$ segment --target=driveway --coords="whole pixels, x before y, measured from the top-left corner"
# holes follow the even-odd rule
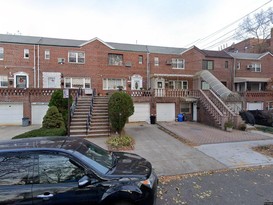
[[[18,126],[18,125],[16,126],[0,126],[0,140],[8,140],[15,136],[32,130],[37,129],[41,127],[41,125],[32,125],[24,127],[22,126]]]

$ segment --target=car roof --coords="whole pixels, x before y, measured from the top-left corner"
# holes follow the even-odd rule
[[[5,150],[18,149],[24,149],[28,150],[40,148],[42,149],[46,148],[55,149],[62,149],[75,151],[76,150],[80,147],[82,143],[86,141],[86,140],[80,138],[66,137],[39,137],[35,138],[17,139],[14,140],[0,141],[0,152]]]

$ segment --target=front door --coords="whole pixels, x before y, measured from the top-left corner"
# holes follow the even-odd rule
[[[139,75],[133,75],[131,79],[131,87],[132,85],[131,89],[134,90],[138,90],[142,89],[143,85],[142,84],[143,81],[141,76]]]
[[[27,86],[27,77],[23,75],[17,75],[16,78],[16,88],[26,88]]]

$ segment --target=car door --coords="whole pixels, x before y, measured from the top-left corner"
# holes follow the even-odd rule
[[[29,155],[25,153],[17,153],[13,153],[5,154],[0,153],[0,204],[16,204],[18,205],[25,204],[23,205],[32,204],[32,193],[31,191],[32,187],[33,165],[33,158]]]
[[[52,204],[57,205],[63,205],[61,204],[70,205],[84,205],[86,204],[91,205],[96,205],[100,200],[103,193],[104,188],[97,183],[97,186],[91,185],[85,187],[79,188],[78,185],[78,181],[85,176],[85,169],[76,162],[66,155],[50,153],[40,153],[35,161],[35,171],[34,169],[35,182],[33,186],[33,204],[39,204],[48,205]]]

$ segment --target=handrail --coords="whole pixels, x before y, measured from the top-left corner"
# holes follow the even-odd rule
[[[210,99],[205,93],[203,90],[199,90],[200,92],[200,101],[204,103],[204,107],[205,105],[209,111],[213,113],[216,118],[216,120],[218,120],[221,125],[222,127],[223,125],[222,119],[224,115],[223,114],[218,108],[218,107],[214,105],[214,104]]]
[[[93,109],[94,97],[95,96],[91,96],[91,100],[90,104],[89,111],[87,118],[86,125],[86,135],[88,135],[88,132],[91,121]]]

